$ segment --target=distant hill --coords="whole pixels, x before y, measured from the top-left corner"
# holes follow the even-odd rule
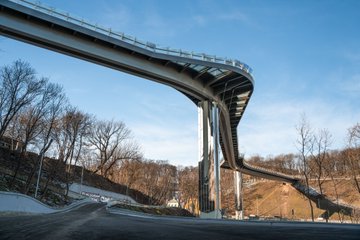
[[[20,157],[19,152],[11,151],[5,148],[0,148],[0,191],[7,191],[24,192],[24,188],[29,174],[35,161],[39,156],[33,153],[29,153],[24,157]],[[51,205],[62,205],[70,203],[72,199],[66,198],[66,165],[54,159],[48,158],[44,158],[44,162],[42,170],[39,195],[41,196],[41,201]],[[85,169],[84,168],[83,183],[87,185],[118,193],[125,194],[126,193],[138,202],[144,204],[149,202],[149,197],[139,191],[132,189],[127,190],[126,186],[115,183],[99,175]],[[80,183],[81,179],[81,174],[82,168],[78,166],[71,166],[71,177],[69,183],[74,182]],[[31,181],[30,187],[28,195],[34,196],[37,175],[35,174]],[[22,162],[18,175],[13,184],[11,184],[18,160]],[[45,186],[47,186],[45,193],[44,190]],[[51,175],[51,179],[47,177]]]
[[[294,219],[298,220],[311,218],[309,204],[307,198],[296,190],[295,188],[288,184],[274,181],[260,179],[251,184],[244,184],[244,216],[257,215],[261,217],[270,218],[276,217],[279,218]],[[360,207],[360,196],[351,185],[351,180],[344,178],[337,180],[338,186],[339,201],[350,204],[354,206]],[[223,207],[227,208],[229,214],[233,214],[234,210],[234,198],[233,192],[230,193],[223,197]],[[324,191],[326,196],[331,200],[336,201],[335,195],[334,197],[331,180],[324,182]],[[330,217],[330,220],[338,220],[342,219],[347,220],[351,219],[347,216],[340,215],[336,213]],[[324,211],[324,210],[316,208],[316,204],[313,204],[315,218],[319,217]],[[316,186],[315,181],[311,185]]]

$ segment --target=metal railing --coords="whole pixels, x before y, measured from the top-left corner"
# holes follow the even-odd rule
[[[174,49],[167,47],[163,47],[153,43],[149,42],[142,41],[134,37],[121,32],[114,31],[110,28],[105,28],[105,27],[90,23],[82,18],[75,17],[66,12],[44,5],[40,1],[35,2],[27,0],[9,0],[11,1],[44,13],[72,23],[86,28],[103,34],[133,45],[156,53],[160,53],[169,55],[182,57],[205,61],[219,63],[234,66],[251,75],[253,71],[248,65],[238,60],[224,58],[206,54],[202,53],[197,53],[186,51],[179,49]]]
[[[301,179],[297,176],[287,174],[279,172],[269,169],[253,165],[249,163],[244,160],[243,161],[243,165],[248,168],[251,169],[257,170],[265,174],[269,174],[269,173],[273,175],[281,178],[290,179],[294,181],[295,182]]]

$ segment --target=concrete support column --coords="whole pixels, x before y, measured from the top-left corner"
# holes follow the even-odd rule
[[[235,215],[236,219],[241,220],[243,219],[243,201],[242,182],[242,176],[241,172],[235,171],[234,172],[234,177],[235,203]]]
[[[212,103],[208,101],[203,101],[198,103],[198,114],[199,160],[199,199],[200,217],[207,218],[221,218],[220,205],[220,177],[219,154],[218,146],[219,142],[218,129],[218,111],[215,105],[215,108]]]
[[[216,218],[221,218],[221,204],[220,173],[220,169],[219,148],[219,143],[220,145],[219,138],[219,112],[218,108],[216,104],[213,104],[213,113],[212,130],[213,136],[214,162],[214,166],[215,180],[214,178],[215,184],[214,182],[215,188],[215,208]]]

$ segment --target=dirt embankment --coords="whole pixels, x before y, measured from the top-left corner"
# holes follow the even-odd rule
[[[63,163],[51,158],[44,158],[41,176],[39,192],[38,193],[40,197],[39,200],[49,205],[65,205],[71,203],[71,199],[66,197],[66,183],[79,182],[81,181],[81,176],[82,168],[78,166],[71,166],[70,171],[67,171],[67,166]],[[37,162],[39,156],[33,153],[29,153],[22,157],[19,152],[14,152],[0,147],[0,191],[11,191],[25,193],[25,190],[28,178]],[[126,194],[127,191],[131,197],[140,203],[148,203],[150,198],[146,195],[134,189],[127,189],[127,187],[123,185],[115,183],[103,177],[85,169],[83,176],[83,184],[122,194]],[[30,186],[27,195],[34,196],[37,177],[37,169],[31,180]],[[14,181],[13,177],[19,163],[20,163],[17,175]]]
[[[310,219],[310,210],[309,203],[306,197],[300,193],[290,185],[273,181],[259,181],[257,183],[244,188],[244,201],[245,215],[249,215],[251,214],[266,217],[277,217],[291,219]],[[360,207],[360,194],[355,191],[350,180],[344,179],[340,179],[337,181],[339,201]],[[331,180],[324,182],[324,191],[325,195],[336,202],[336,198]],[[315,219],[325,211],[317,208],[315,203],[313,202]],[[343,217],[338,214],[334,214],[329,220],[338,220]],[[315,186],[315,182],[311,185]]]

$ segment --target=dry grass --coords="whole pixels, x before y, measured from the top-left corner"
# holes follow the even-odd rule
[[[277,216],[289,219],[310,219],[310,207],[307,199],[290,185],[272,181],[262,181],[244,189],[244,199],[245,215],[249,215],[252,214],[264,217],[270,217]],[[350,203],[360,207],[360,194],[355,191],[351,184],[351,180],[339,180],[338,187],[342,202]],[[330,180],[324,184],[325,193],[329,197],[334,198],[333,190]],[[315,219],[325,211],[317,208],[315,203],[313,203],[314,209],[314,213]],[[339,220],[339,214],[333,214],[330,220]]]

